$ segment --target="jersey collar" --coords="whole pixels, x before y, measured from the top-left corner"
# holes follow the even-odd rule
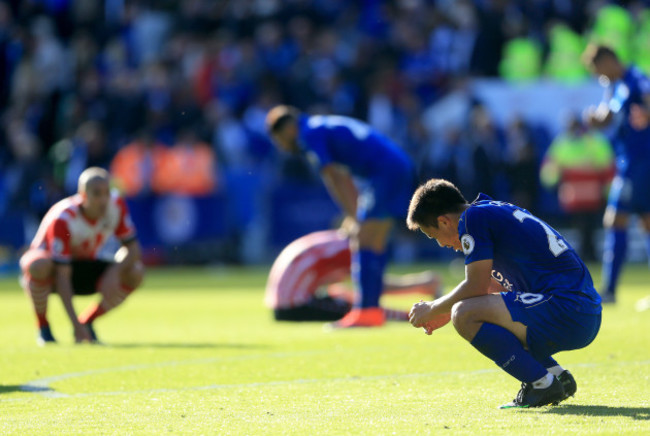
[[[479,193],[475,200],[470,204],[474,204],[481,201],[492,201],[493,199],[493,198],[483,193]]]

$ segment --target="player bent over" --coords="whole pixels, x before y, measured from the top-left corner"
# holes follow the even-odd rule
[[[275,319],[279,321],[335,321],[340,319],[352,310],[354,295],[341,283],[351,277],[351,252],[349,246],[349,239],[340,230],[328,230],[311,233],[292,242],[279,255],[271,268],[267,284],[265,298],[266,305],[273,310]],[[434,297],[441,294],[440,278],[430,271],[398,277],[385,275],[383,292],[394,294],[419,293]],[[387,319],[400,320],[408,320],[407,312],[382,308]],[[319,290],[325,291],[319,296]]]
[[[55,204],[46,214],[28,251],[22,256],[20,263],[22,271],[21,284],[33,303],[39,330],[37,341],[40,345],[55,342],[46,316],[48,299],[51,292],[58,293],[74,328],[75,342],[97,342],[97,337],[92,326],[94,320],[122,303],[141,283],[144,271],[140,246],[136,239],[136,233],[124,200],[110,191],[108,171],[97,167],[90,167],[83,172],[78,181],[78,193]],[[71,296],[92,294],[99,291],[103,299],[97,304],[93,304],[77,318]],[[99,252],[111,236],[117,237],[123,244],[110,262],[98,258]]]
[[[360,297],[355,300],[353,309],[343,318],[331,325],[336,328],[365,327],[375,327],[383,325],[386,313],[379,307],[379,300],[383,287],[383,275],[387,260],[387,246],[394,220],[403,219],[411,193],[417,184],[415,165],[404,151],[390,139],[363,122],[349,117],[330,115],[309,116],[290,106],[276,106],[268,112],[266,120],[267,129],[275,145],[282,151],[305,156],[317,167],[330,194],[344,212],[346,225],[349,229],[352,258],[351,264],[352,278]],[[355,180],[361,182],[357,187]]]
[[[433,179],[418,188],[412,197],[407,220],[410,230],[418,229],[441,246],[464,251],[467,276],[452,292],[434,301],[417,303],[411,308],[410,321],[416,328],[450,314],[455,329],[478,350],[523,384],[514,401],[502,407],[535,407],[557,403],[576,393],[576,384],[571,374],[560,366],[551,356],[557,352],[585,347],[596,337],[601,321],[601,300],[593,285],[589,271],[573,249],[558,232],[526,210],[505,202],[495,201],[482,193],[471,205],[453,184],[443,179]],[[495,287],[502,287],[504,292],[488,293]]]

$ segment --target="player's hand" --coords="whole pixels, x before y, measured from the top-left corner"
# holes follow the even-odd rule
[[[426,323],[432,319],[433,301],[427,302],[421,300],[420,302],[414,304],[409,313],[409,321],[415,328],[423,327]]]
[[[92,342],[92,338],[88,327],[80,323],[75,323],[74,328],[75,343]]]
[[[422,326],[424,330],[427,335],[431,335],[433,331],[438,329],[442,327],[448,323],[451,319],[451,313],[445,313],[436,316],[430,321],[426,323]]]
[[[650,122],[650,112],[640,105],[634,104],[630,108],[629,122],[632,127],[637,130],[644,130],[649,126]]]
[[[358,233],[359,223],[354,217],[350,216],[346,216],[343,220],[339,228],[340,232],[347,236],[351,236]]]

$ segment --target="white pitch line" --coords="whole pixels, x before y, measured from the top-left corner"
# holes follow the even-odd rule
[[[355,376],[328,378],[284,380],[264,382],[259,382],[224,384],[175,388],[161,388],[141,390],[67,394],[54,391],[48,384],[67,379],[105,373],[145,369],[161,367],[168,367],[210,363],[222,361],[250,360],[260,358],[283,357],[308,354],[319,354],[325,351],[312,351],[310,352],[291,352],[260,355],[236,356],[229,358],[212,358],[182,361],[173,361],[150,364],[133,365],[63,374],[29,382],[20,386],[21,391],[36,393],[39,397],[52,398],[74,398],[100,396],[108,396],[196,391],[228,389],[241,389],[298,384],[327,383],[333,383],[415,378],[452,375],[477,375],[489,373],[497,373],[501,371],[497,368],[483,369],[467,371],[445,371],[403,374],[393,374],[369,376]],[[650,364],[650,360],[640,361],[606,362],[596,363],[580,363],[571,365],[571,367],[589,367],[612,366],[645,365]],[[25,397],[0,401],[28,401]]]

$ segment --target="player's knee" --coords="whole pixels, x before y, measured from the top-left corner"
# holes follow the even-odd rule
[[[142,262],[138,261],[128,268],[124,270],[121,278],[122,284],[134,290],[136,288],[140,286],[144,278],[145,268]]]
[[[466,304],[462,301],[460,301],[455,303],[452,307],[451,314],[451,319],[454,326],[456,330],[460,331],[467,320],[467,315],[468,311],[466,309]]]
[[[21,259],[21,267],[28,272],[31,277],[38,280],[42,280],[49,279],[53,274],[53,269],[54,265],[51,259],[47,258],[38,258],[30,261],[26,260],[26,265],[23,265],[23,259]]]
[[[460,335],[466,338],[471,330],[470,326],[476,321],[474,316],[475,312],[467,301],[459,301],[452,306],[451,315],[452,322],[455,328]]]

